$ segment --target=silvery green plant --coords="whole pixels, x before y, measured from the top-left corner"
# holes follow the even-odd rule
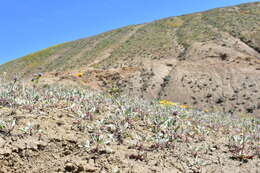
[[[22,83],[10,83],[0,83],[0,99],[8,100],[8,105],[2,105],[4,106],[23,110],[27,107],[31,108],[34,113],[38,115],[41,112],[53,111],[54,110],[65,111],[75,119],[84,130],[83,132],[91,134],[90,146],[97,145],[106,145],[116,142],[121,143],[130,140],[129,142],[141,144],[146,141],[151,144],[159,144],[184,142],[188,144],[194,142],[206,140],[208,136],[219,137],[225,136],[230,146],[241,148],[237,153],[246,156],[251,153],[257,153],[256,149],[258,148],[260,129],[259,120],[253,117],[249,117],[244,119],[237,116],[221,113],[206,113],[202,111],[188,109],[184,109],[174,106],[168,106],[160,105],[157,100],[147,101],[125,95],[114,97],[106,93],[92,91],[86,89],[70,88],[62,86],[54,85],[44,88],[39,86],[34,88],[27,86]],[[17,123],[4,120],[0,122],[0,129],[12,129]],[[21,129],[24,134],[32,134],[33,126],[29,124]],[[148,131],[148,134],[142,134],[139,129]],[[92,118],[88,118],[90,114]],[[48,114],[43,115],[48,116]]]

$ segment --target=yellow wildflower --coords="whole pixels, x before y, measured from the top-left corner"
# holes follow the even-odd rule
[[[164,100],[160,100],[160,102],[159,103],[163,105],[169,105],[176,106],[178,104],[170,101]]]
[[[80,72],[75,75],[78,77],[82,77],[84,75],[82,74],[84,73]]]
[[[185,109],[189,107],[186,105],[180,105],[180,109],[181,108]]]

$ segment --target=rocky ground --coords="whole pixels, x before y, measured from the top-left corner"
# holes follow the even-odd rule
[[[0,66],[0,79],[0,172],[112,172],[116,173],[123,172],[258,172],[260,165],[259,143],[260,89],[260,2],[255,2],[236,6],[211,10],[205,12],[167,18],[139,25],[133,25],[111,31],[95,36],[53,46],[7,63]],[[39,79],[31,81],[35,72],[43,74]]]
[[[186,172],[258,172],[260,165],[260,155],[259,144],[260,124],[259,119],[253,117],[232,115],[220,113],[210,113],[190,109],[186,106],[164,100],[155,100],[150,102],[127,96],[119,96],[115,93],[95,92],[88,89],[68,88],[53,85],[30,87],[16,82],[16,84],[1,84],[0,91],[0,172],[91,172]]]
[[[188,105],[197,109],[203,110],[216,111],[242,115],[246,114],[260,117],[260,99],[259,95],[260,89],[260,60],[255,58],[249,59],[232,59],[232,55],[227,55],[226,60],[222,60],[218,58],[205,58],[180,61],[170,58],[163,59],[152,62],[144,62],[138,66],[130,66],[107,69],[98,69],[88,67],[72,71],[54,73],[46,73],[40,81],[45,84],[52,83],[60,83],[70,85],[76,85],[80,84],[83,87],[88,87],[96,90],[107,91],[113,89],[120,90],[121,93],[130,95],[133,94],[147,100],[158,99],[164,99]],[[76,74],[80,72],[83,74],[80,78]]]

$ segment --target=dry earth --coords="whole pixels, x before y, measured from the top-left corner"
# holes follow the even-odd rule
[[[1,90],[0,111],[0,172],[6,173],[17,172],[30,172],[34,173],[47,172],[112,172],[116,173],[123,172],[167,172],[172,173],[177,172],[258,172],[260,166],[259,143],[259,120],[245,117],[234,117],[223,114],[212,114],[183,109],[173,106],[156,105],[150,106],[148,102],[137,100],[129,100],[129,102],[104,96],[89,90],[79,91],[75,90],[69,91],[62,91],[65,89],[40,89],[32,90],[11,86]],[[248,131],[250,135],[242,144],[237,141],[233,144],[229,141],[234,136],[240,137],[241,133],[246,136]],[[255,141],[251,140],[255,134]]]
[[[10,62],[0,66],[0,77],[7,80],[0,82],[0,172],[103,172],[259,172],[260,164],[259,138],[260,132],[260,33],[259,29],[260,3],[256,2],[232,7],[216,9],[200,13],[168,18],[140,25],[134,25],[103,33],[99,35],[54,46]],[[34,73],[44,73],[37,84],[31,82]],[[61,89],[56,85],[62,85]],[[164,100],[159,104],[159,100]]]

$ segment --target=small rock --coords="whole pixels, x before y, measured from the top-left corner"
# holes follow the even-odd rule
[[[3,148],[4,144],[5,146],[6,141],[2,138],[0,138],[0,148]]]
[[[71,154],[71,151],[67,150],[62,153],[64,154],[62,155],[67,156]]]
[[[240,90],[236,89],[235,88],[234,93],[239,93],[239,91]]]
[[[253,113],[256,107],[254,106],[250,106],[246,108],[247,113]]]
[[[209,93],[205,96],[208,98],[212,97],[212,94]]]
[[[55,123],[59,126],[62,126],[66,123],[59,121]]]
[[[13,152],[9,149],[4,148],[2,149],[1,147],[0,151],[0,155],[2,155],[7,156],[11,154]]]
[[[230,101],[233,101],[237,98],[234,97],[229,98]]]
[[[72,171],[76,170],[76,166],[75,165],[71,163],[67,163],[65,166],[65,171],[70,172],[74,172]]]
[[[44,150],[46,148],[47,144],[47,143],[42,142],[37,144],[37,149],[40,150]]]
[[[97,170],[97,168],[92,165],[86,165],[84,171],[87,172],[96,172]]]
[[[224,98],[223,97],[219,97],[216,101],[216,104],[220,104],[224,102]]]
[[[190,97],[194,100],[196,100],[196,97],[192,96]]]
[[[78,165],[77,173],[78,172],[83,172],[85,170],[83,165],[79,164],[81,165]]]
[[[115,153],[115,151],[108,147],[107,147],[104,149],[107,154],[111,154]]]
[[[94,165],[95,163],[94,159],[90,159],[88,163],[91,165]]]

